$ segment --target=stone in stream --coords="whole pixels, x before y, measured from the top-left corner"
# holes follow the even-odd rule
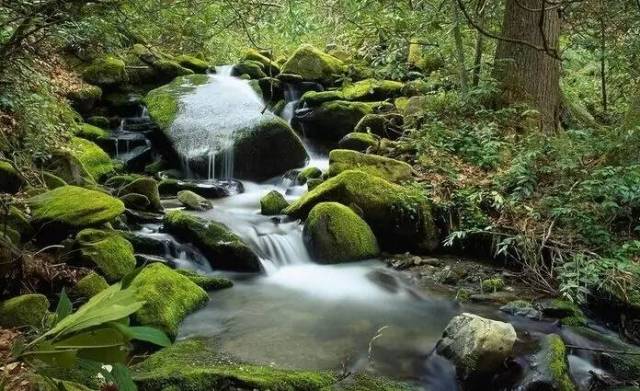
[[[436,348],[438,353],[452,361],[456,367],[459,375],[464,378],[486,375],[493,373],[501,368],[506,358],[510,356],[517,337],[515,330],[511,324],[501,322],[483,318],[466,312],[453,318],[444,330],[442,338],[438,342]]]
[[[103,87],[112,87],[119,84],[125,83],[128,79],[124,61],[111,56],[106,56],[95,60],[91,65],[86,68],[82,74],[83,79],[89,83]]]
[[[163,179],[159,184],[159,192],[161,196],[166,197],[176,196],[181,191],[187,190],[206,198],[216,199],[226,197],[233,194],[240,193],[243,191],[243,186],[241,182],[237,181],[219,181],[212,183],[200,183],[188,181],[184,181],[175,179]]]
[[[311,179],[317,179],[321,178],[323,174],[321,170],[319,168],[315,167],[308,167],[299,172],[296,178],[297,183],[301,185],[305,184]]]
[[[378,141],[374,135],[367,133],[353,132],[348,134],[341,139],[338,144],[339,148],[343,149],[352,150],[360,152],[364,152],[371,147],[375,147],[378,143]]]
[[[412,179],[412,167],[407,163],[386,157],[373,154],[366,154],[350,150],[331,150],[329,157],[329,165],[328,176],[331,177],[338,175],[343,172],[349,170],[359,170],[375,176],[380,177],[394,183],[401,183],[406,182]]]
[[[108,281],[113,282],[120,280],[135,269],[136,265],[133,245],[116,231],[90,229],[86,229],[79,232],[76,237],[76,245],[80,252],[82,260],[95,266]]]
[[[281,193],[275,190],[268,192],[260,201],[261,209],[261,214],[267,216],[271,216],[280,215],[285,208],[289,206],[289,204]]]
[[[243,60],[252,61],[262,64],[265,73],[272,77],[277,76],[280,72],[280,67],[273,60],[254,49],[248,49],[243,56]]]
[[[531,367],[526,373],[523,379],[517,389],[524,391],[538,391],[542,390],[557,391],[573,391],[577,390],[570,376],[569,367],[567,360],[565,344],[560,336],[554,334],[550,334],[543,337],[540,343],[540,349],[532,358]]]
[[[255,273],[263,271],[258,257],[241,239],[222,224],[212,221],[208,221],[181,211],[171,211],[165,216],[164,226],[167,231],[182,240],[193,243],[207,258],[212,267],[216,269]]]
[[[308,158],[303,143],[286,122],[265,109],[265,105],[246,82],[227,76],[196,75],[177,78],[171,83],[150,92],[145,99],[152,120],[159,126],[164,142],[155,144],[168,146],[162,151],[170,160],[181,159],[184,167],[209,178],[230,177],[255,180],[265,180],[292,169],[304,166]]]
[[[308,44],[305,44],[300,46],[284,64],[281,70],[283,74],[289,74],[300,75],[305,81],[315,81],[327,84],[332,84],[335,79],[344,72],[345,66],[342,61]]]
[[[160,200],[159,186],[157,181],[152,178],[138,175],[123,175],[110,178],[105,184],[115,188],[115,194],[120,197],[133,194],[143,195],[149,202],[149,210],[158,212],[163,210]]]
[[[317,205],[312,209],[305,222],[303,234],[305,242],[312,257],[320,263],[329,264],[361,260],[375,257],[379,254],[380,250],[374,233],[364,220],[349,208],[336,202],[325,202]]]
[[[191,191],[187,190],[182,191],[178,192],[177,197],[178,199],[187,209],[199,211],[205,211],[211,209],[213,207],[210,201],[203,197]]]
[[[348,206],[357,211],[372,229],[382,249],[389,251],[431,251],[437,248],[439,235],[434,223],[429,202],[425,194],[410,188],[394,184],[376,176],[355,170],[349,170],[325,181],[303,196],[287,208],[284,213],[296,218],[305,219],[314,206],[322,202],[333,201]]]

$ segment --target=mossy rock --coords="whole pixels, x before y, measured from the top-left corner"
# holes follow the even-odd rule
[[[192,243],[199,248],[208,259],[212,267],[220,269],[244,272],[258,272],[262,271],[260,262],[256,254],[236,235],[223,225],[212,221],[207,221],[182,211],[171,211],[165,216],[164,226],[167,231],[179,238]]]
[[[146,105],[151,118],[161,129],[165,129],[169,128],[177,116],[179,109],[179,97],[194,90],[197,86],[205,83],[210,79],[205,75],[192,75],[181,77],[166,85],[160,87],[149,92],[143,100]]]
[[[29,205],[32,211],[32,218],[37,223],[60,223],[69,226],[79,228],[99,225],[110,221],[122,214],[125,210],[124,204],[119,200],[104,193],[73,186],[63,186],[36,196],[28,200]]]
[[[404,84],[396,81],[386,80],[366,79],[344,87],[341,90],[345,100],[358,101],[378,101],[395,98],[401,95]]]
[[[177,270],[178,273],[186,277],[204,290],[209,291],[231,288],[233,285],[232,281],[223,277],[213,276],[202,274],[195,272],[187,270]]]
[[[100,87],[91,85],[82,85],[80,88],[75,90],[68,93],[67,97],[70,101],[73,107],[80,112],[84,113],[88,112],[93,109],[97,102],[99,102],[102,96],[102,90]]]
[[[210,201],[203,197],[191,191],[187,190],[184,190],[177,193],[178,201],[180,201],[187,209],[199,211],[204,211],[212,209],[212,205]]]
[[[46,179],[53,181],[51,182],[54,187],[59,187],[60,183],[57,179],[61,180],[66,184],[90,187],[94,187],[96,184],[96,180],[85,167],[75,153],[67,149],[64,150],[61,149],[52,151],[52,156],[47,162],[45,168],[58,179],[50,177]]]
[[[270,102],[278,102],[284,100],[285,96],[283,84],[279,79],[271,77],[266,77],[256,81],[258,84],[260,90],[258,94],[262,96],[265,101]],[[275,113],[277,111],[271,110]]]
[[[70,290],[70,294],[75,297],[79,297],[88,299],[92,297],[109,287],[109,285],[104,277],[95,272],[91,272],[79,280],[74,287]]]
[[[175,197],[180,191],[190,191],[205,198],[213,198],[215,199],[225,197],[229,195],[229,190],[221,186],[205,186],[197,184],[197,183],[181,181],[176,179],[164,179],[159,183],[158,187],[160,195],[164,197]]]
[[[366,133],[353,132],[348,134],[339,141],[338,145],[340,149],[353,150],[353,151],[364,152],[369,148],[378,145],[378,140],[372,134]]]
[[[154,211],[162,211],[163,209],[160,198],[159,187],[158,182],[152,178],[139,176],[135,178],[128,183],[119,188],[117,191],[118,196],[122,196],[130,194],[139,194],[145,196],[150,202],[149,208]]]
[[[176,390],[191,391],[204,391],[230,389],[237,389],[283,391],[316,391],[329,387],[337,381],[331,373],[285,370],[277,369],[267,366],[233,362],[227,357],[222,356],[206,344],[198,340],[186,340],[177,343],[153,355],[146,360],[132,368],[132,375],[140,391]]]
[[[363,117],[356,125],[353,132],[364,133],[368,133],[376,135],[381,137],[385,137],[387,133],[388,122],[385,116],[378,114],[368,114]]]
[[[50,304],[46,296],[39,294],[27,294],[8,299],[0,304],[0,326],[7,328],[30,326],[33,327],[41,327],[45,319],[49,313],[48,311]]]
[[[168,82],[180,76],[192,75],[195,73],[190,69],[186,68],[180,65],[178,62],[170,60],[163,59],[154,62],[150,64],[155,71],[159,80],[162,81]]]
[[[8,213],[3,213],[3,221],[1,224],[5,227],[11,228],[17,232],[20,236],[24,236],[32,234],[33,232],[29,219],[26,213],[17,207],[12,205],[8,208]]]
[[[110,123],[109,119],[103,116],[99,116],[97,115],[95,116],[87,117],[86,122],[97,127],[105,129],[110,127]]]
[[[51,190],[59,187],[66,186],[67,182],[61,178],[54,174],[50,172],[44,171],[42,174],[43,180],[47,188]]]
[[[279,191],[273,190],[266,194],[260,201],[261,209],[261,213],[266,216],[280,215],[284,209],[288,207],[289,203]]]
[[[89,140],[94,142],[105,139],[109,136],[109,132],[103,129],[93,125],[84,123],[77,126],[73,132],[75,136]]]
[[[260,63],[263,67],[265,73],[272,77],[278,75],[280,72],[280,67],[277,63],[273,61],[268,57],[262,54],[254,49],[248,49],[243,56],[243,60],[251,61]]]
[[[175,60],[181,67],[189,69],[195,73],[204,74],[209,70],[210,66],[207,62],[198,58],[192,56],[186,55],[182,55],[175,57]]]
[[[264,67],[262,64],[256,61],[243,61],[233,66],[231,74],[235,76],[239,77],[243,75],[248,75],[250,79],[254,79],[255,80],[264,78],[269,76],[265,72]]]
[[[481,283],[481,289],[487,293],[491,293],[501,291],[505,289],[506,285],[504,281],[501,277],[498,276],[483,280]]]
[[[411,166],[404,162],[381,156],[361,153],[356,151],[339,149],[331,151],[329,157],[329,165],[328,176],[331,177],[338,175],[343,172],[349,170],[359,170],[382,178],[394,183],[402,183],[412,180],[412,170]]]
[[[364,116],[374,112],[374,107],[370,104],[362,102],[352,102],[335,100],[323,103],[319,106],[313,109],[312,112],[301,120],[304,125],[305,135],[308,137],[334,141],[338,141],[348,134],[354,131],[355,127]]]
[[[345,67],[342,61],[318,49],[311,45],[306,44],[299,47],[282,67],[282,73],[289,74],[296,74],[302,76],[303,80],[316,81],[326,83],[332,83],[336,77],[344,72]]]
[[[12,164],[6,161],[0,161],[0,193],[7,193],[14,194],[20,190],[24,183],[22,176],[20,174]]]
[[[544,389],[562,391],[575,391],[577,388],[572,381],[566,354],[566,347],[561,337],[555,334],[552,334],[542,337],[540,349],[533,357],[533,364],[528,372],[527,371],[519,389],[526,390],[540,390]]]
[[[540,305],[543,315],[560,319],[562,323],[567,326],[583,326],[587,324],[587,319],[583,312],[578,305],[569,301],[560,299],[549,299],[541,302]]]
[[[304,236],[305,242],[313,258],[320,263],[337,263],[361,260],[375,257],[379,254],[380,250],[374,233],[364,220],[348,207],[335,202],[324,202],[316,205],[309,214],[304,225]]]
[[[407,82],[404,86],[402,90],[402,95],[407,97],[418,96],[426,94],[434,90],[435,88],[434,84],[425,81],[421,79],[417,79],[419,80],[414,80]]]
[[[130,193],[120,196],[119,198],[125,205],[127,209],[138,210],[144,211],[150,208],[151,203],[147,197],[143,195],[135,193]]]
[[[345,100],[344,94],[340,91],[332,90],[334,91],[320,91],[322,92],[314,91],[309,91],[304,94],[301,99],[302,103],[308,105],[306,106],[315,107],[321,105],[322,103],[339,100]]]
[[[91,229],[86,229],[79,232],[76,237],[76,244],[84,261],[95,265],[100,272],[108,281],[113,282],[120,280],[135,269],[136,265],[136,261],[132,244],[118,233],[114,231]]]
[[[305,184],[310,179],[316,179],[321,178],[323,174],[321,170],[319,168],[311,166],[304,169],[297,175],[297,182],[301,185]]]
[[[77,137],[73,137],[70,142],[70,148],[71,152],[82,164],[86,170],[96,181],[100,181],[115,172],[115,165],[107,153],[94,143],[85,139]]]
[[[82,75],[83,79],[89,83],[92,84],[105,87],[111,87],[115,85],[122,84],[128,81],[128,79],[124,61],[111,56],[107,56],[95,60],[92,64],[85,69]]]
[[[324,182],[324,180],[320,178],[312,178],[314,179],[309,179],[306,184],[307,184],[307,187],[308,191],[311,191]]]
[[[133,315],[133,320],[138,324],[157,328],[167,333],[170,337],[175,338],[178,332],[180,324],[187,315],[202,307],[208,302],[209,298],[206,292],[188,278],[162,264],[155,263],[145,267],[131,282],[131,287],[136,290],[138,298],[145,302],[144,306]]]
[[[363,212],[362,216],[374,232],[382,248],[391,251],[397,250],[402,251],[414,250],[419,251],[432,251],[438,246],[438,233],[432,217],[430,205],[425,195],[417,190],[394,184],[376,176],[355,170],[349,170],[327,180],[289,206],[284,212],[293,217],[305,219],[314,206],[322,202],[334,201]]]

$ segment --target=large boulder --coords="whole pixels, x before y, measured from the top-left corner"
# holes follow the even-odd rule
[[[273,60],[254,49],[248,49],[245,53],[243,57],[244,60],[253,61],[262,64],[265,73],[272,77],[278,75],[280,72],[280,68],[278,64],[273,61]]]
[[[24,182],[23,178],[11,163],[4,161],[0,161],[0,193],[8,193],[12,194],[17,192],[22,186]]]
[[[365,152],[368,148],[377,146],[379,142],[374,135],[367,133],[353,132],[348,134],[341,139],[338,144],[339,148],[344,149],[352,150],[361,152]]]
[[[287,123],[264,108],[264,104],[249,85],[243,81],[226,77],[196,75],[178,78],[170,84],[151,91],[145,99],[151,117],[159,126],[170,150],[165,152],[172,159],[178,158],[191,169],[205,177],[233,177],[256,180],[264,180],[305,164],[308,157],[301,141]]]
[[[114,163],[107,153],[96,144],[91,141],[78,137],[73,137],[70,141],[70,153],[81,163],[84,168],[96,181],[100,181],[109,175],[115,173],[115,167]]]
[[[144,196],[148,202],[147,208],[153,211],[162,211],[163,209],[161,203],[158,182],[152,178],[138,175],[124,175],[110,178],[106,183],[106,184],[115,188],[114,193],[123,200],[125,196],[136,195]]]
[[[395,98],[401,95],[404,84],[396,81],[386,80],[366,79],[346,86],[341,89],[345,100],[360,101],[378,101]]]
[[[210,201],[203,197],[191,191],[187,190],[184,190],[177,193],[178,201],[182,203],[187,209],[199,211],[204,211],[212,209],[212,205]]]
[[[287,74],[296,74],[302,76],[304,80],[315,81],[326,83],[331,83],[339,75],[343,73],[345,67],[343,62],[335,57],[321,51],[311,45],[306,44],[299,47],[282,67],[282,73]]]
[[[412,169],[410,165],[404,162],[382,156],[361,153],[356,151],[344,150],[331,150],[329,157],[330,164],[328,174],[330,177],[338,175],[343,172],[349,170],[359,170],[382,178],[394,183],[400,183],[408,181],[412,179]]]
[[[175,56],[175,61],[181,66],[185,68],[189,69],[195,73],[204,74],[208,71],[210,67],[209,63],[196,57],[188,55],[181,55],[176,57]]]
[[[63,186],[33,197],[28,200],[32,213],[33,220],[37,223],[60,223],[64,225],[79,228],[99,225],[112,220],[122,214],[125,210],[124,205],[121,201],[101,192],[73,186]]]
[[[91,229],[86,229],[79,232],[76,237],[76,243],[83,261],[96,266],[99,271],[109,281],[114,282],[119,280],[134,270],[136,266],[136,260],[134,254],[134,249],[131,243],[115,231]]]
[[[515,330],[511,324],[483,318],[474,314],[464,313],[453,318],[444,331],[442,337],[438,342],[436,348],[438,353],[452,361],[456,367],[460,376],[464,378],[484,375],[493,373],[502,367],[504,361],[511,353],[517,337]]]
[[[338,263],[372,258],[378,255],[380,251],[375,235],[366,222],[351,209],[341,204],[334,202],[325,202],[317,205],[312,209],[307,218],[304,227],[304,240],[313,258],[320,263]]]
[[[0,327],[8,328],[29,326],[36,327],[41,327],[48,314],[48,309],[50,304],[46,296],[39,294],[27,294],[8,299],[0,304]]]
[[[249,78],[254,80],[264,78],[268,76],[264,71],[264,67],[261,63],[254,61],[243,61],[233,66],[231,74],[238,77],[244,76],[248,76]]]
[[[577,389],[571,378],[566,353],[566,347],[561,337],[555,334],[551,334],[543,337],[540,344],[540,349],[532,358],[532,365],[517,389],[524,391],[553,390],[558,391],[574,391]]]
[[[261,208],[261,213],[266,216],[280,215],[285,208],[289,206],[289,203],[281,193],[275,190],[271,191],[261,198],[260,202]]]
[[[85,69],[82,75],[83,79],[89,83],[103,87],[111,87],[125,83],[128,79],[124,61],[120,59],[110,56],[95,59],[95,61]]]
[[[323,103],[317,107],[312,109],[309,113],[298,119],[304,129],[304,133],[307,137],[333,141],[338,141],[348,134],[352,132],[357,124],[365,115],[373,113],[375,108],[372,104],[361,102],[353,102],[338,100]]]
[[[290,216],[305,219],[313,207],[322,202],[332,201],[341,203],[359,211],[364,220],[369,224],[383,249],[391,251],[398,250],[432,251],[438,246],[438,233],[434,224],[429,203],[425,195],[412,189],[391,183],[383,179],[361,171],[353,170],[348,170],[324,182],[313,189],[283,211]]]
[[[173,338],[177,336],[179,325],[186,316],[206,304],[209,298],[206,292],[188,278],[162,264],[154,263],[144,268],[131,282],[131,288],[135,289],[139,300],[144,301],[144,306],[133,315],[134,322],[146,326],[154,327],[163,331]]]
[[[209,261],[212,267],[220,269],[244,272],[260,272],[262,268],[258,256],[236,235],[223,225],[212,221],[207,221],[197,217],[181,211],[172,211],[165,216],[164,223],[165,229],[180,239],[192,243],[199,248]]]

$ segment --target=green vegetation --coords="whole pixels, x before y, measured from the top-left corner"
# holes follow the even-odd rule
[[[112,282],[120,280],[135,269],[136,263],[133,246],[128,241],[115,231],[111,231],[92,229],[86,229],[79,232],[76,237],[76,242],[83,260],[95,265],[100,272],[107,280]]]
[[[338,150],[332,150],[329,156],[330,161],[330,165],[328,173],[329,177],[335,176],[347,170],[358,170],[368,174],[380,177],[390,182],[397,183],[406,182],[412,180],[412,169],[410,165],[404,162],[382,156],[371,154],[364,154],[359,152],[348,150]]]
[[[72,294],[77,297],[90,298],[96,295],[109,287],[108,283],[102,276],[95,272],[91,272],[81,279],[78,282],[75,286],[70,292]]]
[[[38,328],[46,323],[50,304],[46,296],[39,294],[27,294],[12,298],[0,303],[0,325],[7,328],[25,326],[30,326]]]

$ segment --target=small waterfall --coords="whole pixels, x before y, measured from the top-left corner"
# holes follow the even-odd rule
[[[215,162],[216,156],[215,152],[209,152],[208,157],[208,172],[207,179],[210,180],[214,180],[215,178]]]

